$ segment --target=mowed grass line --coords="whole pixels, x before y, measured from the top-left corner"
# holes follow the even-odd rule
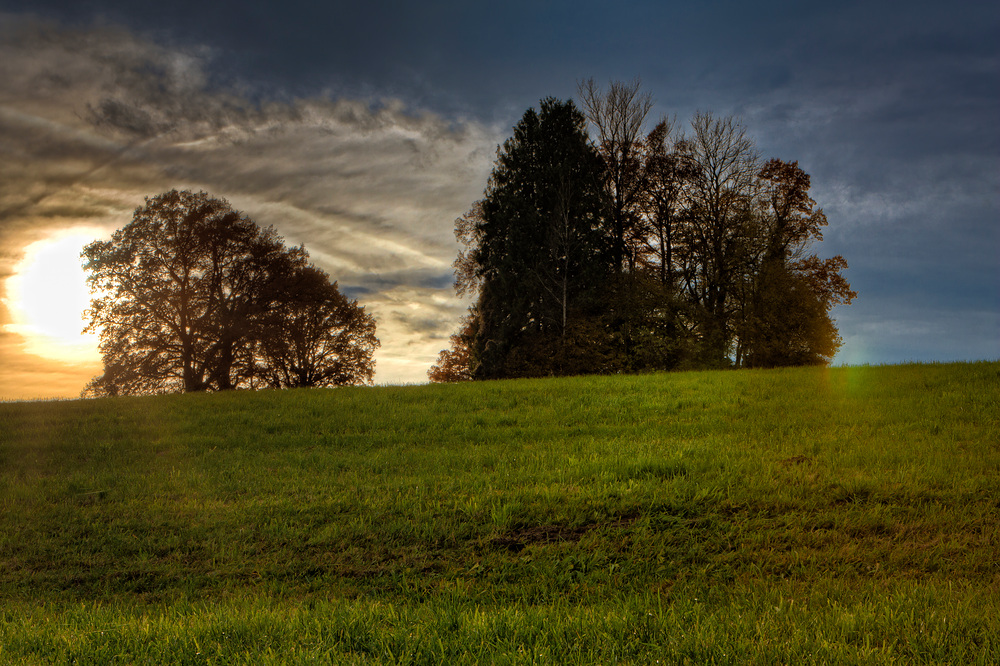
[[[0,662],[87,660],[295,662],[611,661],[865,663],[995,663],[1000,649],[1000,363],[978,363],[555,379],[458,385],[243,393],[0,405]]]

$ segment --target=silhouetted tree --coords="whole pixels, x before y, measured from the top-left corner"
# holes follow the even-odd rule
[[[459,232],[472,244],[458,265],[458,286],[478,286],[476,335],[471,344],[472,373],[479,378],[507,376],[506,364],[511,351],[534,336],[563,336],[574,312],[588,306],[588,300],[604,285],[608,267],[601,162],[587,138],[584,117],[572,103],[548,99],[542,100],[539,111],[530,108],[514,128],[514,132],[501,149],[483,199],[477,208],[459,220]]]
[[[456,222],[456,235],[466,248],[455,262],[457,292],[479,296],[470,313],[471,326],[452,338],[453,349],[444,351],[431,377],[501,377],[692,368],[828,363],[841,343],[829,310],[856,297],[841,272],[847,265],[841,256],[823,260],[806,253],[827,221],[808,194],[810,178],[794,162],[760,161],[754,142],[739,119],[699,112],[691,122],[691,135],[676,135],[672,122],[663,120],[643,137],[643,124],[653,104],[637,83],[613,82],[606,93],[589,80],[579,86],[587,119],[595,132],[594,144],[587,146],[571,103],[544,100],[541,114],[528,110],[500,151],[484,198]]]
[[[618,311],[617,327],[627,362],[625,369],[632,371],[671,369],[688,365],[695,349],[691,311],[678,288],[678,259],[683,243],[685,225],[689,223],[692,181],[697,173],[689,142],[682,136],[676,138],[671,120],[662,119],[640,144],[640,181],[642,188],[636,211],[636,221],[630,232],[629,246],[634,252],[634,266],[628,275],[622,276],[617,287],[620,296],[612,306]]]
[[[613,81],[606,92],[596,85],[593,79],[588,79],[577,86],[587,118],[597,131],[596,145],[603,164],[603,174],[606,188],[611,198],[610,213],[613,258],[617,271],[634,268],[636,250],[634,246],[634,230],[638,223],[643,190],[641,158],[644,122],[653,105],[651,95],[640,91],[640,83],[638,79],[628,83]]]
[[[274,304],[260,319],[259,325],[255,328],[261,365],[259,373],[272,388],[297,387],[320,387],[370,384],[374,375],[373,353],[381,345],[375,334],[375,319],[353,300],[346,298],[326,273],[312,266],[299,268],[287,279],[275,284]]]
[[[823,261],[814,255],[804,256],[811,243],[822,240],[822,227],[827,225],[827,217],[809,196],[810,178],[796,163],[772,159],[764,164],[759,172],[761,208],[759,212],[758,258],[752,278],[745,282],[751,286],[741,322],[737,328],[736,364],[752,367],[765,367],[828,363],[840,346],[840,339],[828,311],[837,303],[849,303],[857,295],[839,272],[848,266],[841,255]]]
[[[690,140],[691,160],[694,171],[689,192],[688,208],[682,234],[681,271],[683,296],[695,307],[702,365],[706,367],[728,366],[734,335],[732,317],[737,308],[736,295],[751,272],[753,245],[759,237],[756,215],[759,161],[754,143],[741,123],[733,117],[718,118],[709,113],[697,113],[692,122],[693,135]]]
[[[149,199],[135,213],[132,222],[114,233],[110,241],[94,241],[83,250],[89,283],[98,296],[91,304],[89,330],[99,333],[105,372],[84,389],[87,395],[112,395],[159,392],[221,390],[262,385],[273,367],[261,361],[261,344],[277,332],[272,324],[276,312],[290,312],[290,291],[279,287],[310,271],[304,248],[286,248],[273,228],[262,229],[223,200],[201,193],[173,190]]]
[[[673,138],[673,122],[662,119],[645,139],[642,168],[644,204],[641,226],[637,234],[640,240],[638,261],[641,266],[655,275],[661,284],[671,291],[676,287],[675,249],[679,243],[680,232],[685,220],[693,180],[697,172],[691,151],[691,144],[683,137]]]

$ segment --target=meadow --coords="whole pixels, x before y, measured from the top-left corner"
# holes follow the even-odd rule
[[[709,372],[508,381],[469,384],[274,391],[0,404],[0,663],[433,663],[1000,664],[1000,362],[975,363]]]

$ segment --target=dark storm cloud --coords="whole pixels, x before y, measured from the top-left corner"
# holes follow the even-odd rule
[[[798,30],[771,53],[761,52],[728,70],[728,86],[718,86],[717,98],[745,117],[764,154],[796,160],[813,178],[813,194],[831,220],[821,252],[845,254],[852,267],[847,276],[862,296],[853,306],[835,311],[846,343],[838,360],[938,360],[1000,357],[1000,329],[997,314],[1000,297],[1000,208],[996,192],[1000,176],[1000,131],[995,119],[1000,116],[1000,53],[995,36],[1000,33],[997,8],[986,3],[917,3],[902,10],[875,3],[814,9],[801,17]]]
[[[402,270],[368,275],[362,280],[361,284],[351,287],[355,293],[376,293],[380,291],[406,286],[437,290],[447,290],[453,287],[454,281],[454,274],[450,268],[444,271],[428,270]]]

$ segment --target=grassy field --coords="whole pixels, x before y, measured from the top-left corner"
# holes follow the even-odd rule
[[[0,405],[0,663],[776,663],[995,664],[1000,662],[1000,362],[578,378],[455,385],[192,395]]]

